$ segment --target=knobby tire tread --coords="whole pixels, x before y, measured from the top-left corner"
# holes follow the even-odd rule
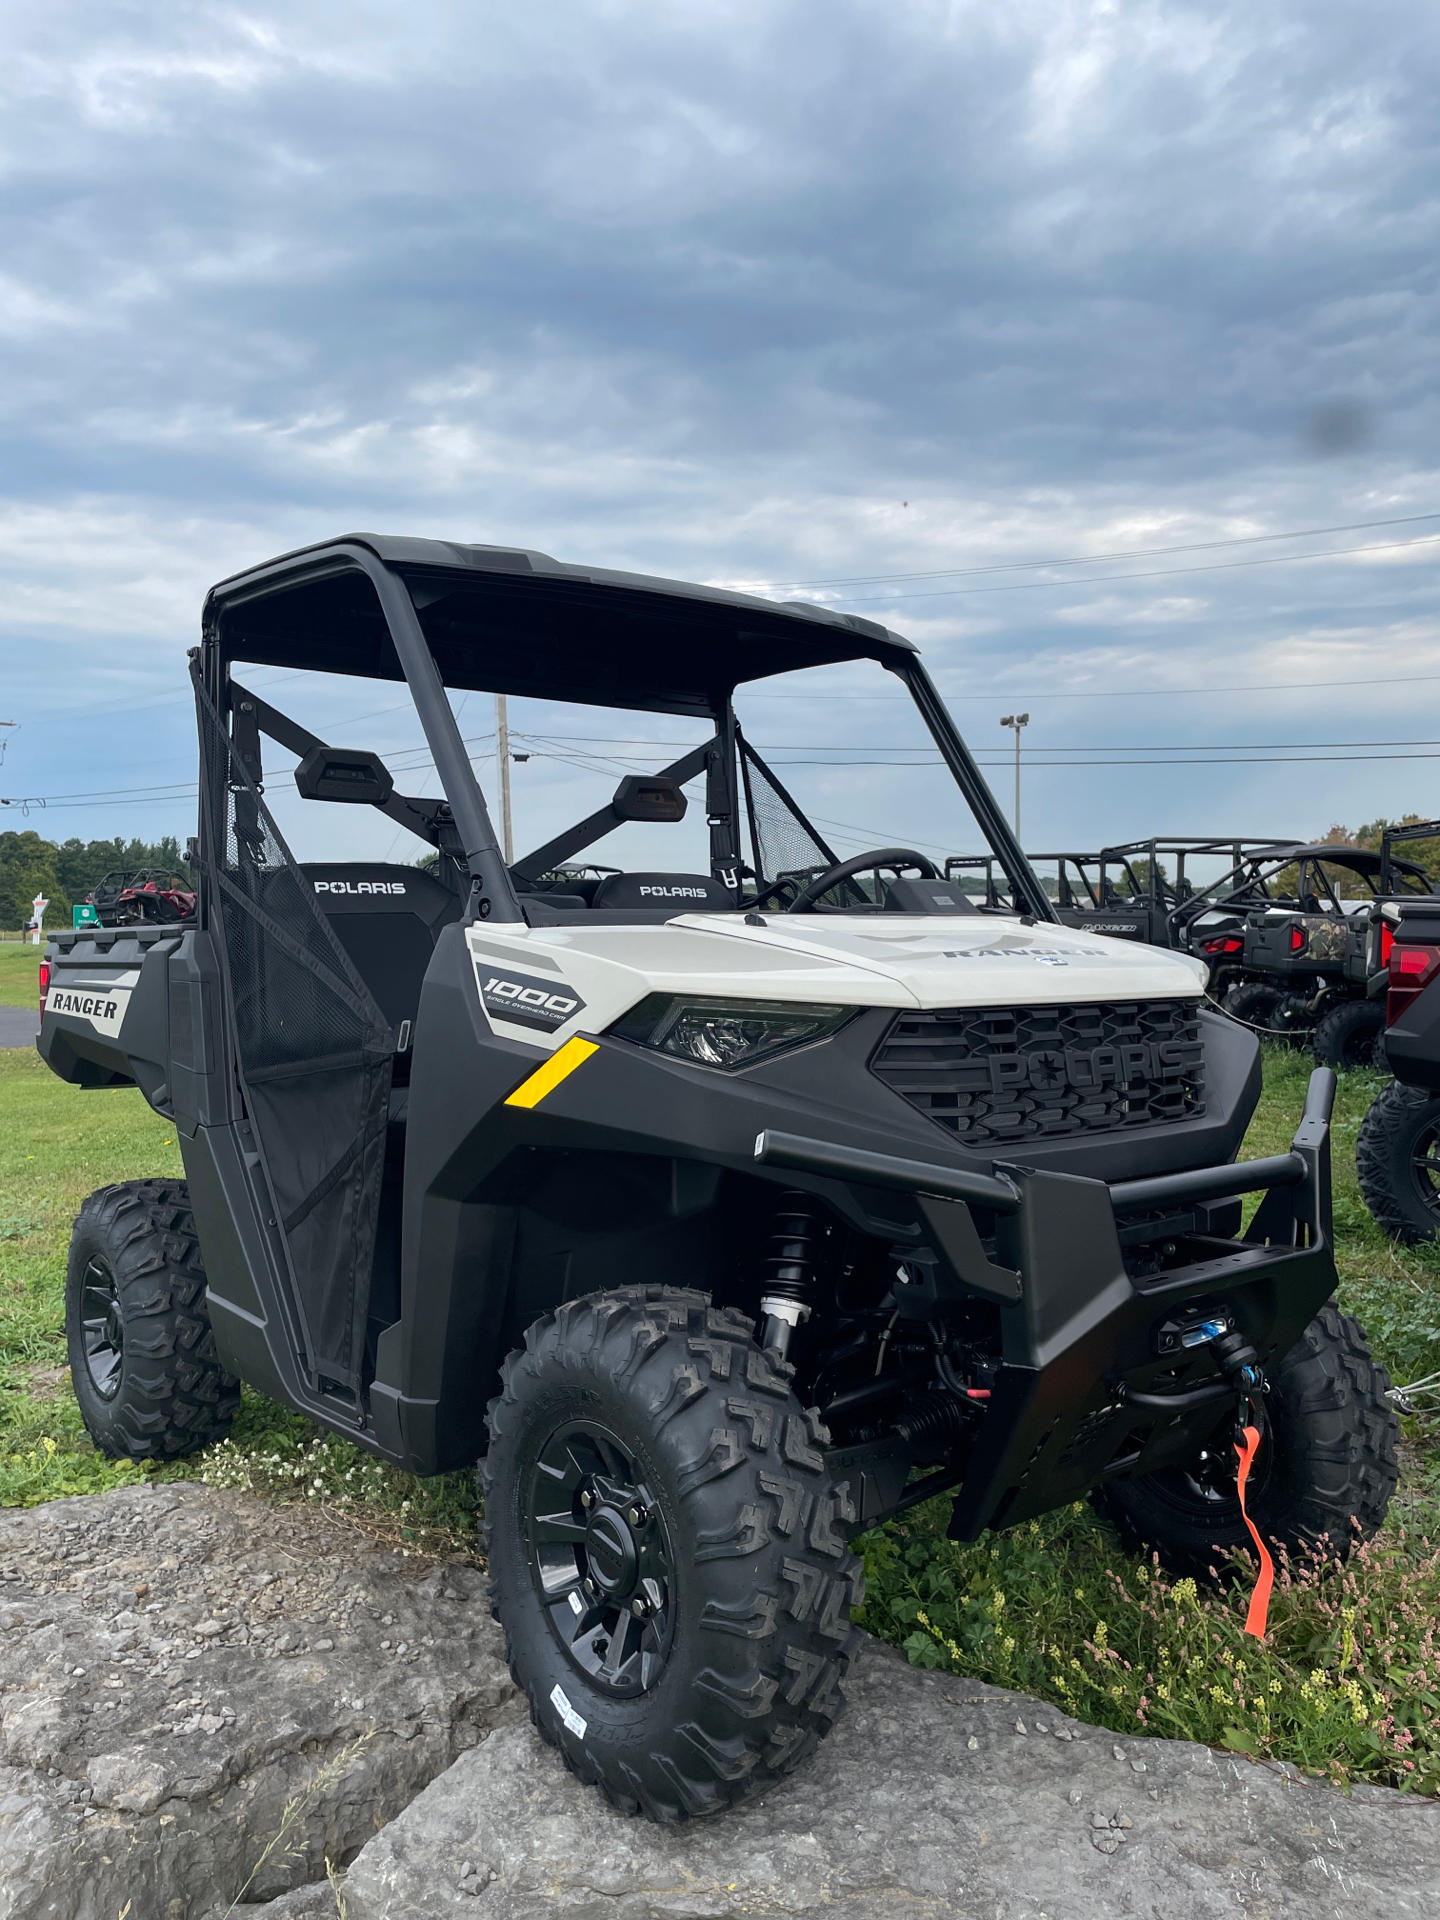
[[[490,1449],[482,1465],[484,1540],[512,1675],[529,1700],[533,1722],[579,1777],[598,1786],[617,1809],[667,1823],[720,1811],[771,1785],[807,1758],[843,1708],[840,1686],[858,1638],[849,1613],[864,1598],[861,1564],[847,1549],[855,1514],[848,1483],[831,1481],[823,1450],[829,1438],[815,1411],[800,1407],[785,1368],[755,1345],[751,1320],[695,1291],[649,1285],[586,1297],[538,1321],[502,1367],[502,1393],[489,1404]],[[531,1407],[558,1382],[626,1394],[633,1418],[669,1463],[684,1580],[673,1664],[692,1644],[691,1671],[679,1673],[671,1697],[682,1703],[664,1723],[657,1713],[638,1736],[612,1734],[603,1699],[565,1659],[535,1599],[519,1533],[514,1462]],[[582,1741],[566,1728],[548,1694],[553,1672],[572,1700],[587,1699],[587,1734]]]
[[[1385,1030],[1384,1007],[1375,1002],[1360,999],[1343,1001],[1327,1009],[1316,1025],[1313,1037],[1313,1052],[1317,1065],[1330,1067],[1338,1071],[1347,1071],[1373,1064],[1372,1045],[1365,1045],[1365,1036],[1369,1036],[1372,1044],[1379,1041]],[[1355,1051],[1353,1041],[1357,1034],[1361,1037],[1360,1058],[1352,1057]]]
[[[1378,1226],[1404,1246],[1433,1240],[1440,1229],[1440,1215],[1428,1210],[1416,1187],[1410,1160],[1415,1140],[1427,1125],[1440,1123],[1440,1094],[1392,1080],[1372,1103],[1361,1126],[1356,1145],[1356,1169],[1362,1196]]]
[[[240,1381],[223,1367],[216,1349],[206,1301],[206,1277],[185,1181],[151,1178],[107,1187],[92,1193],[81,1206],[72,1235],[67,1274],[67,1330],[71,1376],[86,1426],[99,1451],[110,1457],[140,1460],[173,1459],[199,1451],[228,1433],[240,1403]],[[77,1296],[89,1258],[98,1250],[108,1260],[122,1306],[124,1363],[120,1387],[112,1401],[104,1401],[89,1386],[80,1331]]]

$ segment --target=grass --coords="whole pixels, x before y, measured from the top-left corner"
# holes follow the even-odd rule
[[[17,941],[0,941],[0,1006],[22,1006],[35,1009],[38,1005],[38,968],[45,949]]]
[[[98,1492],[147,1478],[202,1478],[213,1484],[251,1489],[271,1497],[312,1501],[406,1552],[449,1554],[472,1551],[475,1543],[473,1477],[457,1473],[422,1481],[396,1471],[247,1388],[230,1440],[196,1459],[158,1468],[108,1460],[94,1451],[68,1386],[63,1318],[66,1252],[73,1218],[85,1196],[98,1187],[133,1178],[184,1174],[174,1132],[132,1089],[78,1090],[60,1083],[30,1048],[0,1049],[0,1505],[25,1506],[66,1495]]]
[[[941,1499],[864,1538],[869,1593],[862,1622],[919,1663],[1026,1690],[1107,1728],[1192,1738],[1267,1759],[1287,1759],[1342,1781],[1361,1777],[1440,1793],[1440,1559],[1424,1538],[1440,1526],[1440,1461],[1411,1435],[1405,1477],[1387,1529],[1339,1575],[1305,1565],[1283,1568],[1264,1645],[1242,1635],[1244,1591],[1197,1589],[1121,1552],[1113,1535],[1083,1506],[963,1547],[943,1538],[948,1504]],[[174,1134],[133,1091],[80,1092],[56,1081],[30,1049],[0,1050],[0,1504],[21,1505],[155,1477],[191,1477],[321,1507],[410,1553],[473,1552],[475,1493],[469,1474],[415,1481],[247,1390],[231,1439],[197,1460],[154,1470],[106,1460],[93,1451],[64,1378],[63,1287],[71,1219],[87,1192],[116,1180],[182,1171]],[[1397,1250],[1373,1226],[1354,1181],[1353,1140],[1379,1079],[1359,1072],[1342,1079],[1334,1126],[1335,1207],[1342,1302],[1362,1318],[1381,1358],[1399,1382],[1440,1368],[1440,1249]],[[1246,1143],[1247,1155],[1284,1151],[1298,1119],[1308,1075],[1307,1057],[1276,1049],[1266,1056],[1266,1089]],[[0,998],[33,980],[34,951],[0,949]]]

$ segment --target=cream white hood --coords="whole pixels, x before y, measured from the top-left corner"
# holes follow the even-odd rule
[[[1088,1003],[1133,998],[1195,998],[1208,974],[1202,962],[1166,950],[1055,925],[998,916],[766,915],[761,926],[734,914],[693,914],[648,927],[588,925],[578,913],[575,927],[476,926],[466,930],[482,1004],[495,1032],[543,1046],[558,1044],[577,1032],[598,1033],[651,992],[690,993],[775,1001],[908,1009]]]

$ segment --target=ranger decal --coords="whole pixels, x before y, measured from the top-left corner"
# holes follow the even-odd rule
[[[131,990],[129,986],[93,985],[85,984],[78,987],[51,986],[45,1004],[46,1014],[66,1014],[83,1019],[104,1036],[118,1038],[128,1004]]]

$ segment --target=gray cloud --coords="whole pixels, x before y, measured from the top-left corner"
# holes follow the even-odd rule
[[[0,92],[1,562],[8,698],[26,719],[6,771],[39,792],[69,790],[65,756],[102,744],[144,774],[144,742],[112,748],[103,720],[61,719],[77,674],[96,709],[170,691],[205,583],[263,553],[358,524],[529,542],[567,555],[709,578],[781,582],[1141,548],[1440,508],[1435,480],[1436,26],[1414,8],[1027,4],[558,4],[531,12],[437,4],[147,8],[101,2],[13,22]],[[1383,556],[1102,584],[1103,566],[1069,586],[980,593],[978,581],[853,589],[849,600],[921,638],[952,685],[1040,693],[1102,685],[1382,677],[1398,631],[1409,661],[1439,655],[1430,566]],[[1095,834],[1183,824],[1302,827],[1327,809],[1426,805],[1424,765],[1358,769],[1306,794],[1287,775],[1085,775],[1079,811]],[[1333,734],[1337,695],[1238,701],[1223,720],[1260,738]],[[1216,737],[1217,706],[1187,699],[1144,706],[1146,738]],[[1345,724],[1380,732],[1391,699],[1379,687],[1344,696]],[[1092,725],[1094,708],[1037,705],[1033,741]],[[1037,803],[1080,831],[1072,782],[1037,774]],[[1339,404],[1355,410],[1331,459]]]

